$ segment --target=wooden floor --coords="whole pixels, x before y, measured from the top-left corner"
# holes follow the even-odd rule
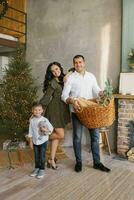
[[[113,170],[109,173],[102,172],[92,168],[92,158],[91,154],[89,155],[87,147],[83,149],[83,172],[79,173],[74,172],[74,157],[72,148],[66,148],[65,150],[68,158],[59,161],[59,166],[58,170],[46,169],[46,174],[44,178],[40,180],[30,177],[29,175],[33,167],[32,164],[27,164],[23,166],[17,167],[14,169],[0,169],[0,200],[63,200],[134,200],[134,163],[128,162],[127,160],[121,159],[117,155],[112,155],[111,157],[106,154],[101,154],[101,159],[106,165]]]

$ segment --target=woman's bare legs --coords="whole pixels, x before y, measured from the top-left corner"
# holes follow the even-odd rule
[[[64,129],[62,128],[55,128],[53,132],[49,137],[50,141],[51,140],[59,139],[58,140],[64,139]]]
[[[51,140],[51,152],[50,157],[51,155],[51,161],[52,167],[56,169],[56,165],[54,160],[55,158],[56,153],[58,145],[60,140],[64,138],[64,129],[62,128],[58,128],[54,129],[54,132],[52,133],[52,137],[50,138]]]

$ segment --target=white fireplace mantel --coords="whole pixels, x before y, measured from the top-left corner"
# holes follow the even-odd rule
[[[114,98],[117,99],[134,99],[134,95],[126,94],[127,95],[119,94],[114,94]]]

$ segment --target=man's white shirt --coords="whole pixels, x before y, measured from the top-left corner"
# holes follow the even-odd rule
[[[85,71],[85,74],[83,75],[75,71],[69,76],[67,81],[64,86],[63,92],[62,93],[62,97],[61,97],[64,102],[66,102],[67,98],[70,97],[77,98],[79,97],[87,99],[92,99],[98,96],[98,94],[101,90],[98,85],[95,77],[92,73]],[[72,106],[71,107],[71,111],[74,112]]]

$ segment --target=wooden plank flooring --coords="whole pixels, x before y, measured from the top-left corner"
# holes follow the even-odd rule
[[[20,166],[14,169],[0,169],[0,200],[134,200],[134,163],[129,162],[126,160],[119,160],[116,156],[112,158],[106,154],[102,154],[102,161],[113,170],[109,173],[105,173],[92,168],[92,155],[89,156],[88,150],[86,149],[83,150],[83,171],[80,173],[75,173],[73,169],[74,165],[74,159],[73,150],[68,148],[66,152],[69,158],[59,161],[59,166],[58,170],[46,169],[46,174],[44,178],[40,180],[30,177],[29,175],[32,169],[32,164],[27,164],[23,166]]]

